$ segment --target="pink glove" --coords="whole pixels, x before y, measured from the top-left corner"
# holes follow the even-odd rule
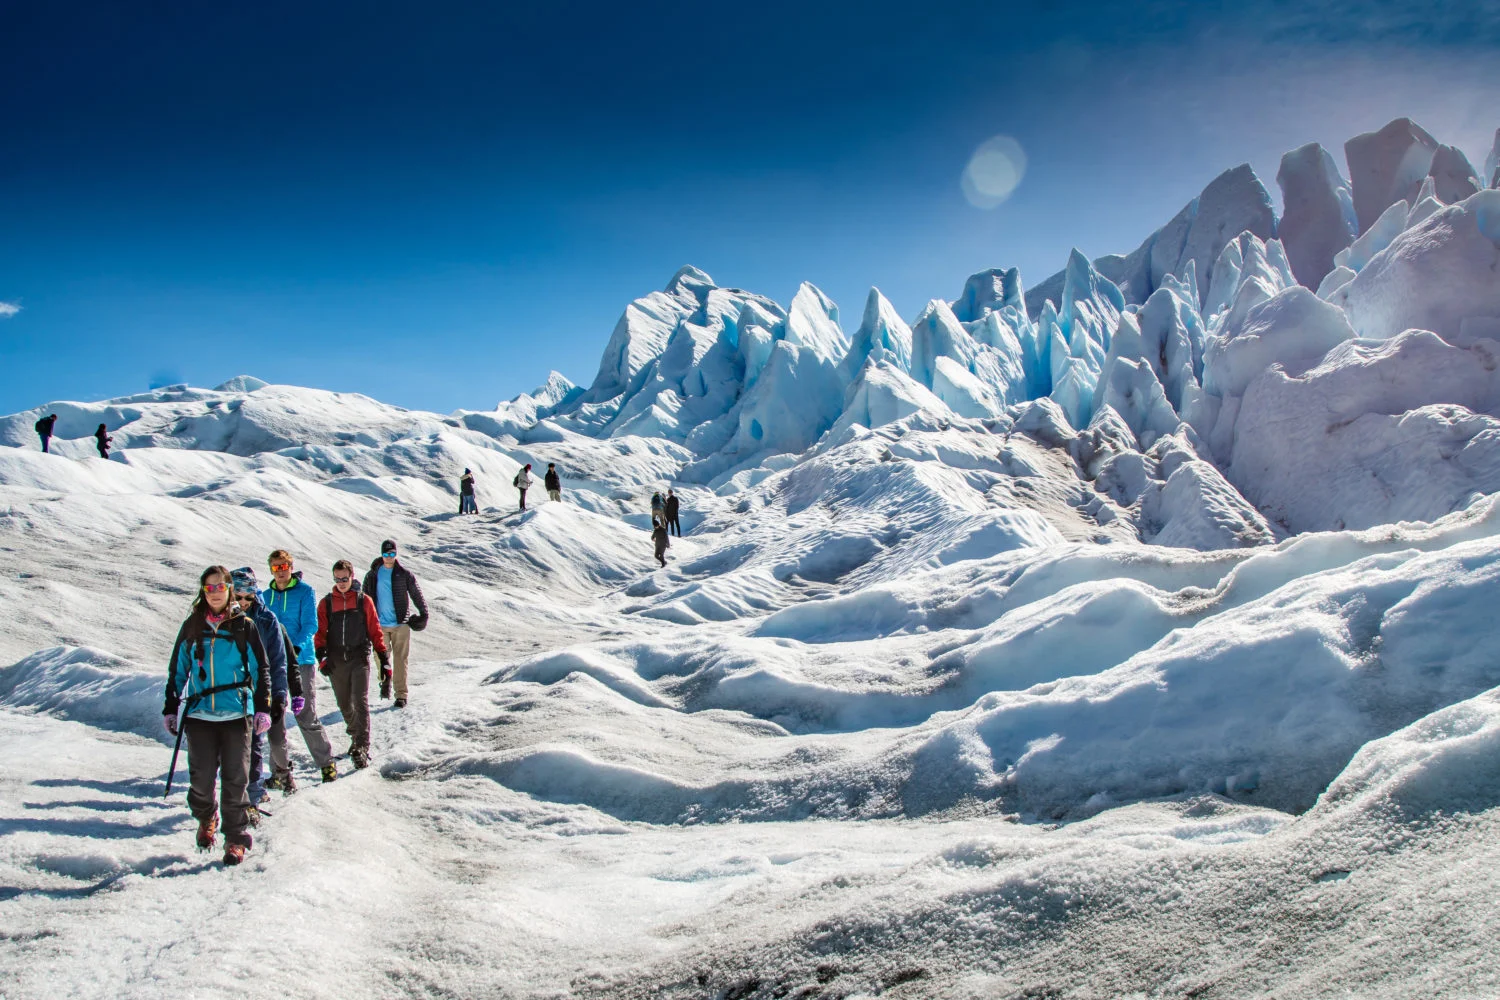
[[[254,732],[258,735],[267,732],[271,726],[272,722],[269,714],[264,712],[257,712],[254,717]]]
[[[291,700],[291,710],[294,715],[300,715],[305,707],[305,699],[301,696],[294,696]]]
[[[177,719],[175,713],[164,713],[162,717],[164,726],[169,735],[177,735]]]

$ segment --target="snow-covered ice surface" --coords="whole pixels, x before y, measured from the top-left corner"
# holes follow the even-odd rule
[[[688,268],[626,309],[587,389],[560,377],[491,411],[434,414],[241,376],[210,390],[179,386],[100,403],[53,403],[0,421],[0,996],[785,997],[1471,997],[1499,994],[1500,864],[1500,396],[1496,384],[1500,207],[1461,154],[1404,121],[1351,144],[1349,183],[1319,146],[1283,160],[1288,227],[1249,168],[1228,171],[1129,258],[1073,259],[1037,303],[1013,268],[985,271],[908,322],[874,289],[852,334],[824,294],[804,284],[788,308]],[[275,802],[244,867],[195,853],[183,798],[161,799],[170,747],[159,720],[163,663],[202,566],[252,564],[285,546],[320,593],[337,557],[368,566],[384,537],[396,538],[433,606],[432,627],[414,637],[411,705],[374,705],[374,767],[322,787],[294,732],[300,793]],[[648,497],[670,485],[683,496],[683,527],[663,570],[650,558]],[[561,468],[566,500],[515,511],[510,480],[522,463]],[[457,472],[475,471],[482,516],[456,516]],[[60,414],[52,455],[39,454],[30,425],[42,411]],[[347,745],[330,690],[320,698],[337,750]],[[118,454],[98,460],[90,434],[108,422]]]

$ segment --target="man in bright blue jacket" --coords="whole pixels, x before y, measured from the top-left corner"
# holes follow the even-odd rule
[[[270,554],[268,565],[273,577],[271,585],[261,593],[261,603],[274,614],[290,638],[295,656],[304,702],[302,709],[294,714],[309,752],[320,769],[324,783],[337,779],[337,773],[332,746],[320,722],[316,701],[316,660],[313,641],[317,631],[317,599],[313,587],[303,580],[300,572],[294,572],[292,555],[286,549],[277,549]],[[279,765],[273,756],[273,766]]]

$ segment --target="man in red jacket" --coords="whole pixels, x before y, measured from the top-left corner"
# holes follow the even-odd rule
[[[349,560],[340,560],[333,565],[334,590],[321,599],[317,607],[318,624],[314,645],[319,670],[328,677],[344,719],[351,742],[350,757],[356,768],[368,767],[370,734],[368,698],[370,675],[369,653],[373,645],[383,668],[389,666],[390,656],[373,599],[362,593]]]

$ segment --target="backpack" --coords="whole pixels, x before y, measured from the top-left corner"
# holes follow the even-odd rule
[[[513,479],[513,486],[519,488],[521,474],[519,471]]]
[[[39,418],[34,425],[34,429],[38,434],[45,433],[49,429],[46,422],[46,418]]]

